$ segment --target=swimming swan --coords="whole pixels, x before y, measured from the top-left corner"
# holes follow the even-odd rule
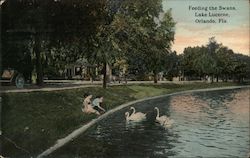
[[[159,108],[157,107],[153,108],[157,111],[156,122],[158,122],[158,123],[166,128],[171,127],[174,121],[171,119],[170,119],[166,116],[165,115],[159,116]]]
[[[137,117],[140,118],[144,118],[145,119],[146,118],[146,114],[141,112],[136,112],[135,108],[134,107],[130,107],[131,111],[132,109],[133,111],[131,115],[132,117],[132,115]]]
[[[146,118],[145,115],[132,115],[134,114],[129,115],[129,112],[126,112],[125,115],[126,121],[133,121],[138,122],[144,120]]]

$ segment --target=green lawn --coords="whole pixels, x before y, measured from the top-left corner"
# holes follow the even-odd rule
[[[142,98],[175,92],[179,91],[192,89],[207,88],[237,85],[233,83],[216,83],[212,84],[200,83],[194,83],[190,84],[182,84],[184,85],[176,84],[150,84],[146,85],[142,84],[122,86],[113,86],[106,89],[99,87],[94,87],[77,89],[60,91],[44,92],[14,93],[2,94],[2,129],[3,133],[2,142],[2,150],[4,156],[13,157],[26,157],[35,156],[54,144],[56,140],[65,136],[66,136],[73,131],[96,117],[94,114],[83,114],[81,109],[84,93],[88,93],[93,94],[93,97],[100,95],[104,95],[104,107],[107,109],[111,109],[123,103]]]

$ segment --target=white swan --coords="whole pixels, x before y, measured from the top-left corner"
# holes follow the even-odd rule
[[[157,107],[153,108],[157,111],[156,122],[158,122],[158,123],[166,128],[171,127],[174,121],[171,119],[170,119],[166,116],[165,115],[159,116],[159,108]]]
[[[138,122],[144,120],[146,118],[144,114],[144,116],[140,115],[133,115],[131,114],[130,116],[128,111],[127,113],[126,111],[125,116],[127,122],[132,121]]]
[[[132,117],[132,115],[137,117],[140,118],[146,119],[146,114],[141,112],[136,112],[135,108],[134,107],[130,107],[131,111],[132,109],[133,111],[131,115]]]

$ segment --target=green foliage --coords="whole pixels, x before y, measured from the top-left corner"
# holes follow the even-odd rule
[[[22,67],[26,66],[22,62],[18,62],[18,56],[9,56],[10,51],[15,52],[22,50],[21,56],[26,51],[31,57],[35,57],[35,62],[30,63],[32,70],[35,64],[37,69],[33,69],[38,73],[38,78],[42,79],[43,71],[50,67],[63,68],[67,63],[74,62],[80,57],[84,56],[86,53],[91,51],[88,47],[88,40],[92,35],[96,33],[100,25],[104,23],[106,14],[104,14],[107,1],[99,0],[92,1],[84,0],[85,1],[75,0],[70,1],[66,0],[50,1],[52,0],[36,1],[32,0],[18,1],[14,1],[10,0],[5,2],[1,7],[2,11],[2,30],[3,36],[2,40],[6,41],[3,45],[3,56],[5,56],[3,63],[12,63],[17,63],[17,67]],[[21,45],[22,49],[16,47],[12,48],[15,41],[11,40],[16,37],[21,37],[18,41]],[[26,48],[25,45],[26,40],[30,44],[31,48]],[[30,69],[28,73],[31,73]],[[8,66],[7,64],[3,66]]]
[[[175,51],[170,53],[169,53],[167,57],[165,58],[165,62],[164,64],[165,68],[163,72],[164,72],[165,76],[169,79],[172,80],[173,77],[176,77],[180,75],[180,73],[179,75],[181,67],[180,62],[180,58]]]
[[[129,68],[138,72],[142,71],[140,67],[145,66],[147,72],[154,72],[156,74],[164,69],[167,55],[171,46],[171,43],[174,39],[174,29],[175,23],[172,17],[170,10],[164,13],[162,9],[162,0],[149,0],[141,1],[137,0],[133,1],[128,0],[123,2],[120,10],[114,19],[114,25],[116,29],[116,34],[121,35],[117,37],[124,41],[121,42],[123,50],[125,50],[125,53],[128,58]],[[137,62],[145,64],[138,66]]]
[[[91,64],[104,65],[107,63],[111,65],[118,59],[125,59],[130,66],[128,69],[135,70],[140,73],[148,73],[152,71],[156,74],[166,68],[164,63],[171,46],[171,43],[174,39],[174,29],[175,23],[172,18],[171,11],[164,13],[162,7],[162,0],[147,0],[143,1],[137,0],[133,1],[129,0],[111,0],[113,1],[101,0],[90,1],[86,0],[74,0],[70,1],[64,0],[52,1],[48,0],[40,1],[26,0],[28,1],[9,1],[3,5],[3,23],[4,41],[10,37],[19,35],[21,32],[26,36],[21,36],[31,44],[29,49],[25,49],[36,62],[31,63],[32,69],[36,63],[36,69],[41,79],[44,72],[51,72],[51,66],[55,71],[64,69],[65,65],[73,63],[80,58],[86,58]],[[10,45],[4,45],[4,53],[7,53]],[[6,64],[11,58],[6,58]],[[136,64],[139,60],[140,65]]]
[[[209,39],[209,43],[205,46],[188,47],[184,49],[184,53],[181,58],[181,63],[182,71],[184,71],[186,76],[199,76],[205,78],[208,74],[208,76],[220,78],[224,81],[226,81],[229,79],[238,80],[240,83],[244,77],[248,77],[246,72],[250,72],[246,64],[250,62],[250,57],[238,54],[235,54],[232,50],[227,47],[222,45],[223,44],[218,44],[214,37]]]
[[[23,74],[26,80],[30,79],[31,76],[30,75],[33,69],[33,63],[32,54],[29,52],[32,51],[31,47],[32,43],[31,42],[27,40],[22,40],[24,41],[20,42],[20,37],[13,37],[6,40],[2,41],[2,49],[5,51],[1,54],[2,56],[2,61],[1,63],[2,69],[7,68],[12,68]]]

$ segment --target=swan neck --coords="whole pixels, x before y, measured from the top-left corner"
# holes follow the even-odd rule
[[[159,109],[157,108],[156,107],[157,115],[156,117],[158,118],[159,116]]]
[[[126,114],[126,120],[130,119],[129,118],[129,114]]]
[[[133,111],[131,115],[135,114],[135,108],[132,108]]]

